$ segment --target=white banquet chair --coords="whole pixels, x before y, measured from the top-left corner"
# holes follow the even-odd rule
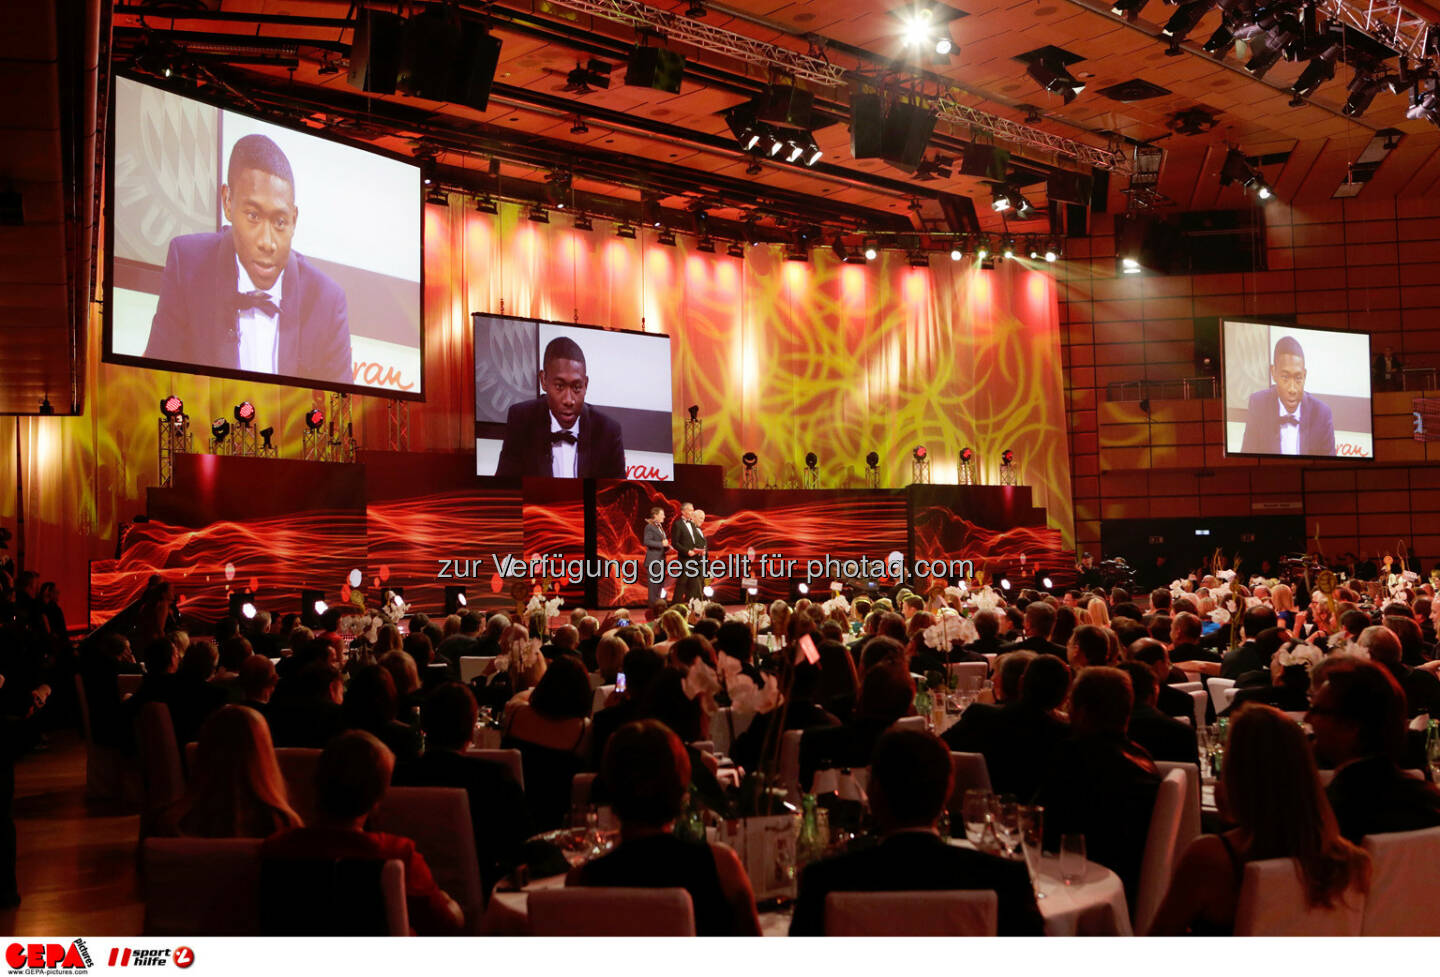
[[[1418,830],[1370,835],[1363,839],[1363,846],[1370,855],[1372,868],[1370,889],[1366,899],[1362,928],[1362,936],[1440,936],[1440,916],[1435,912],[1432,898],[1435,877],[1440,874],[1440,826]]]
[[[465,752],[466,756],[474,757],[503,765],[508,769],[520,787],[524,788],[523,758],[519,749],[491,749],[469,748]]]
[[[696,935],[692,900],[686,890],[679,888],[582,887],[536,889],[528,894],[528,915],[532,934],[536,936],[621,936],[644,937]]]
[[[826,898],[824,924],[826,936],[892,937],[897,936],[996,936],[998,921],[998,896],[994,890],[942,890],[936,891],[860,892],[830,892]]]
[[[992,786],[984,754],[952,751],[951,756],[954,773],[954,789],[952,794],[953,798],[963,798],[964,792],[969,789],[991,790]]]
[[[467,792],[458,787],[390,787],[369,820],[367,828],[409,838],[426,861],[436,882],[459,904],[464,913],[468,934],[477,936],[485,908]]]
[[[1235,680],[1216,677],[1209,677],[1206,684],[1214,710],[1217,716],[1227,708],[1234,693]]]
[[[1361,935],[1365,897],[1352,888],[1330,908],[1308,906],[1304,887],[1297,862],[1292,857],[1251,862],[1246,865],[1236,911],[1235,936],[1356,936]]]
[[[948,675],[952,681],[957,681],[957,688],[968,689],[980,689],[988,675],[990,666],[988,661],[984,662],[952,662],[947,665]]]
[[[1184,774],[1185,783],[1183,788],[1181,813],[1175,848],[1175,857],[1177,861],[1191,842],[1201,834],[1201,813],[1202,805],[1201,776],[1198,764],[1156,760],[1155,765],[1163,777],[1176,769]]]
[[[1175,768],[1167,773],[1158,788],[1147,834],[1139,875],[1133,921],[1134,932],[1143,935],[1147,934],[1169,885],[1175,861],[1177,839],[1180,827],[1184,800],[1186,773]]]
[[[150,936],[237,936],[260,935],[260,839],[148,838],[143,844],[144,934]]]
[[[461,656],[458,663],[460,680],[466,685],[483,675],[484,671],[494,660],[494,656]]]

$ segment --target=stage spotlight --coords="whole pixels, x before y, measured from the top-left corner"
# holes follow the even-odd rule
[[[703,593],[704,597],[709,598],[713,598],[714,594],[714,588],[708,585],[703,588]]]
[[[805,463],[808,470],[816,470],[818,463],[818,456],[813,452],[808,452],[805,457]]]
[[[324,422],[324,412],[319,408],[313,408],[305,414],[305,423],[308,429],[312,430],[317,430],[323,426]]]
[[[690,420],[694,421],[698,419],[700,408],[698,404],[694,405],[690,405],[687,410]]]
[[[302,625],[313,628],[318,626],[320,616],[329,608],[324,599],[324,591],[317,589],[301,589],[299,611]]]
[[[992,187],[992,209],[998,213],[1002,213],[1012,208],[1013,204],[1011,198],[1010,188],[1002,184],[997,184]]]
[[[989,249],[989,245],[987,240],[982,239],[977,247],[976,256],[982,262],[988,258],[990,253]]]
[[[271,441],[274,431],[274,427],[267,427],[259,432],[262,439],[262,450],[271,450],[273,446]]]
[[[1003,244],[1002,256],[1007,260],[1012,259],[1014,255],[1015,244],[1013,238],[1006,238]]]
[[[230,617],[237,619],[253,619],[258,611],[254,602],[254,594],[248,591],[231,591],[228,596],[228,613]]]
[[[574,216],[572,225],[575,230],[588,232],[593,230],[593,221],[588,215],[578,214]]]
[[[177,418],[183,415],[183,402],[179,397],[172,394],[161,400],[160,407],[162,414],[165,418],[172,419]]]
[[[742,462],[747,470],[754,469],[758,462],[758,457],[756,453],[752,451],[746,451],[742,457]]]
[[[808,583],[801,581],[796,584],[796,591],[802,595],[807,595],[809,591]]]
[[[1053,263],[1058,260],[1059,255],[1058,246],[1053,242],[1046,244],[1046,249],[1043,256],[1046,263]]]
[[[963,252],[959,247],[951,248],[950,255],[951,260],[958,262],[963,258]]]
[[[447,585],[444,589],[444,609],[446,615],[457,614],[464,610],[468,603],[464,586]]]
[[[875,260],[878,254],[877,249],[872,245],[867,245],[864,251],[864,255],[867,260]]]
[[[1011,588],[1011,583],[1007,575],[1002,574],[999,583],[1002,590],[1008,592]]]
[[[739,242],[731,242],[727,247],[726,252],[728,256],[741,259],[745,257],[744,245]]]
[[[916,461],[923,461],[927,459],[928,455],[928,450],[923,444],[913,449],[912,456]]]
[[[1030,245],[1028,255],[1031,260],[1040,260],[1040,253],[1036,245],[1032,242]]]
[[[1043,576],[1041,583],[1043,589],[1048,590],[1053,589],[1053,583],[1052,578],[1048,576]]]
[[[244,401],[234,407],[233,414],[235,420],[243,425],[247,425],[255,420],[256,410],[252,402]]]
[[[1367,111],[1376,96],[1384,86],[1384,77],[1358,67],[1348,87],[1349,95],[1342,109],[1343,114],[1352,117],[1359,117]]]
[[[1137,274],[1141,272],[1142,268],[1138,260],[1132,257],[1127,256],[1122,258],[1122,273],[1127,274]]]
[[[880,457],[877,452],[871,451],[866,455],[865,460],[868,468],[873,470],[878,468]]]
[[[1046,91],[1061,94],[1063,102],[1068,105],[1084,90],[1085,84],[1074,78],[1065,65],[1043,58],[1036,58],[1028,63],[1026,71],[1029,76]]]
[[[696,252],[714,254],[716,251],[716,246],[714,241],[709,237],[703,237],[697,241],[695,248]]]
[[[322,598],[313,602],[313,611],[318,616],[322,616],[329,610],[328,605]]]
[[[442,188],[438,186],[434,186],[427,190],[424,201],[428,204],[443,206],[448,205],[449,200],[448,193]]]
[[[1296,100],[1307,98],[1324,82],[1333,79],[1340,48],[1339,44],[1333,44],[1323,52],[1311,60],[1290,90]]]
[[[929,254],[923,250],[918,249],[907,252],[907,260],[910,267],[923,268],[928,268],[930,264]]]
[[[225,418],[217,418],[212,423],[212,436],[217,443],[224,441],[230,432],[230,424]]]
[[[961,450],[960,455],[961,461],[967,463],[972,461],[974,457],[974,453],[973,449],[969,447],[966,447]]]
[[[527,212],[527,218],[532,222],[544,224],[548,224],[550,221],[549,213],[543,205],[536,203],[531,206]]]
[[[686,16],[693,18],[702,18],[706,15],[707,10],[703,4],[697,0],[691,0],[686,11]]]
[[[635,240],[637,234],[635,227],[627,223],[622,222],[616,226],[616,238]]]
[[[498,203],[487,194],[476,198],[475,206],[474,210],[478,213],[494,215],[498,214]]]
[[[676,234],[672,229],[666,228],[661,230],[657,236],[657,242],[661,245],[673,247],[676,243]]]

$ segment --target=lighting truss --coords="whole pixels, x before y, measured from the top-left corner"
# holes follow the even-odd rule
[[[824,59],[745,36],[680,14],[652,7],[637,0],[545,0],[549,6],[567,9],[640,30],[658,33],[675,41],[759,67],[783,72],[797,79],[834,89],[847,89],[857,74]],[[939,94],[932,102],[940,120],[988,132],[1017,145],[1043,150],[1090,166],[1109,170],[1128,171],[1130,162],[1124,152],[1095,146],[1065,138],[972,108],[959,100],[971,94],[954,89]]]
[[[1431,26],[1427,20],[1402,4],[1385,0],[1320,0],[1315,8],[1329,19],[1346,24],[1372,37],[1401,54],[1422,60],[1426,55]]]

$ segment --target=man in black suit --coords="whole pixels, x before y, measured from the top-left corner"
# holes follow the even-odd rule
[[[448,682],[436,687],[422,705],[422,725],[426,738],[425,754],[395,767],[394,782],[397,786],[459,787],[467,792],[483,890],[487,898],[492,887],[522,860],[521,846],[529,834],[523,790],[504,765],[464,754],[477,722],[478,708],[471,691],[460,683]]]
[[[1375,357],[1372,373],[1375,390],[1386,391],[1399,390],[1403,388],[1403,379],[1402,374],[1403,364],[1399,357],[1395,355],[1391,346],[1385,346],[1381,354]]]
[[[1410,618],[1385,617],[1386,625],[1366,627],[1362,632],[1357,643],[1369,653],[1371,660],[1385,668],[1395,679],[1404,694],[1407,717],[1414,717],[1424,713],[1440,719],[1440,680],[1430,671],[1411,667],[1403,662],[1402,651],[1403,645],[1398,632],[1407,629],[1418,635],[1418,628]]]
[[[1068,738],[1070,728],[1054,712],[1064,703],[1070,682],[1071,671],[1064,662],[1050,655],[1037,655],[1025,668],[1020,681],[1018,698],[1006,700],[995,713],[984,721],[961,722],[946,732],[944,739],[951,749],[960,752],[976,752],[984,754],[993,790],[1001,794],[1014,794],[1027,804],[1033,798],[1053,760]]]
[[[948,750],[934,735],[916,730],[891,730],[878,740],[870,763],[869,800],[880,841],[873,846],[860,848],[808,865],[801,873],[790,931],[791,936],[824,935],[826,897],[832,892],[994,890],[998,898],[997,934],[1041,936],[1044,924],[1023,862],[949,845],[941,839],[935,826],[951,792],[953,769]]]
[[[701,574],[685,564],[703,557],[704,539],[694,522],[695,506],[689,502],[684,502],[681,507],[680,514],[672,527],[671,539],[679,557],[681,567],[675,583],[675,601],[684,602],[701,597]]]
[[[661,506],[651,507],[648,519],[643,531],[643,540],[645,551],[644,563],[647,585],[647,603],[652,605],[661,600],[661,591],[665,582],[664,555],[670,543],[663,530],[664,510]]]
[[[1193,726],[1167,715],[1156,707],[1157,681],[1150,667],[1138,661],[1128,661],[1119,667],[1130,676],[1135,697],[1128,728],[1129,738],[1144,748],[1156,760],[1189,763],[1196,763],[1198,755],[1197,735]]]
[[[1027,606],[1024,613],[1024,624],[1025,638],[1003,646],[1000,651],[1028,650],[1057,657],[1063,660],[1066,656],[1066,649],[1062,646],[1049,641],[1055,618],[1054,608],[1046,601],[1034,601]]]
[[[253,133],[239,139],[231,150],[225,182],[219,192],[227,226],[218,232],[183,235],[171,240],[145,354],[147,358],[335,383],[354,382],[346,296],[338,284],[290,246],[298,219],[293,171],[287,158],[271,138]]]
[[[1183,611],[1174,615],[1171,620],[1170,640],[1172,645],[1170,656],[1171,662],[1202,661],[1219,665],[1223,660],[1223,656],[1211,649],[1202,647],[1199,643],[1203,628],[1202,620],[1195,614]]]
[[[620,423],[585,403],[588,380],[584,353],[574,340],[561,335],[547,343],[538,377],[543,393],[540,397],[510,406],[501,451],[495,474],[502,477],[547,476],[567,478],[623,478],[627,475]]]
[[[1035,801],[1045,808],[1046,847],[1058,849],[1061,834],[1082,834],[1086,837],[1087,857],[1119,874],[1126,889],[1128,904],[1134,905],[1145,842],[1161,777],[1148,753],[1128,738],[1127,727],[1135,699],[1128,674],[1117,669],[1103,666],[1084,669],[1071,689],[1071,739],[1059,753]]]
[[[971,620],[977,632],[977,638],[965,646],[965,651],[982,656],[989,654],[998,654],[1002,652],[1006,643],[999,639],[1001,615],[993,610],[982,610],[977,612]]]
[[[1307,719],[1314,732],[1313,746],[1321,766],[1334,766],[1336,773],[1326,792],[1343,836],[1358,844],[1365,835],[1422,829],[1440,825],[1440,792],[1434,785],[1404,775],[1397,762],[1406,744],[1405,698],[1396,680],[1384,667],[1373,662],[1344,658],[1322,662],[1312,679],[1318,683]]]
[[[1194,711],[1193,700],[1189,694],[1174,688],[1170,685],[1172,668],[1169,654],[1161,643],[1152,639],[1142,639],[1131,646],[1127,654],[1129,660],[1142,664],[1149,669],[1156,687],[1156,694],[1152,703],[1163,715],[1171,717],[1189,717],[1193,723]],[[1138,686],[1136,692],[1138,698],[1139,691]]]
[[[1249,397],[1241,452],[1292,455],[1334,456],[1336,452],[1333,417],[1328,405],[1304,391],[1306,375],[1305,353],[1296,339],[1285,335],[1276,342],[1270,368],[1271,387],[1256,392]]]

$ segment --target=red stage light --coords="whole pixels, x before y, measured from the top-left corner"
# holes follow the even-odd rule
[[[312,408],[305,416],[305,422],[307,427],[311,430],[316,430],[323,426],[325,414],[320,408]]]
[[[974,453],[972,449],[968,447],[961,450],[960,457],[963,462],[970,462],[973,458]]]
[[[243,424],[247,424],[254,420],[256,412],[254,405],[247,400],[238,405],[234,409],[234,416],[237,421]]]
[[[161,401],[161,410],[163,415],[168,418],[173,418],[181,415],[183,411],[183,402],[179,397],[172,394]]]

